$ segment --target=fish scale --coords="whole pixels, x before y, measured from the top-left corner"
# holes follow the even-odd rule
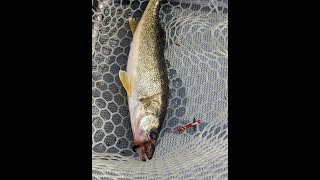
[[[130,27],[133,33],[133,40],[131,44],[126,72],[121,70],[119,72],[119,76],[122,83],[127,92],[131,123],[134,139],[135,149],[140,156],[141,160],[145,161],[152,158],[157,140],[155,138],[159,132],[165,116],[168,102],[168,82],[169,84],[164,56],[164,49],[163,32],[160,28],[159,20],[160,0],[150,0],[141,19],[132,19],[129,21]]]

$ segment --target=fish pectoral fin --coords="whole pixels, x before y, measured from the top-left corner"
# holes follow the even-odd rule
[[[129,79],[127,75],[127,72],[122,70],[120,70],[119,73],[119,77],[122,84],[126,91],[128,96],[130,96],[131,88],[131,81],[130,83]]]
[[[141,18],[129,18],[129,25],[132,32],[133,35],[135,31]]]
[[[142,95],[138,97],[138,99],[140,102],[144,102],[149,98],[147,96]]]
[[[139,101],[143,103],[148,101],[154,98],[155,98],[155,97],[160,95],[160,93],[156,93],[158,94],[155,94],[151,96],[140,95],[138,98]]]

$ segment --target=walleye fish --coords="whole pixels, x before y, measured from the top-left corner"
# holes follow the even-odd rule
[[[130,46],[130,49],[126,71],[119,70],[119,77],[121,82],[127,93],[130,117],[134,140],[134,145],[133,149],[138,153],[142,161],[150,160],[154,153],[157,137],[166,113],[168,100],[168,82],[167,71],[164,56],[164,42],[163,33],[159,23],[159,13],[161,0],[150,0],[144,12],[143,16],[139,19],[129,19],[130,28],[133,34],[133,40]]]

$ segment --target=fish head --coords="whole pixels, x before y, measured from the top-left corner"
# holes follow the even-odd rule
[[[133,150],[139,154],[141,160],[144,161],[152,159],[155,149],[156,141],[158,137],[159,122],[159,118],[156,115],[152,114],[146,114],[139,117],[142,117],[137,121],[139,122],[135,127],[133,134],[134,132],[134,143]]]
[[[144,161],[152,159],[155,149],[157,142],[158,134],[160,130],[160,127],[164,119],[164,110],[165,110],[164,106],[166,102],[162,98],[160,93],[148,97],[144,96],[139,97],[137,101],[130,101],[130,114],[134,143],[133,150],[139,154],[141,160]]]

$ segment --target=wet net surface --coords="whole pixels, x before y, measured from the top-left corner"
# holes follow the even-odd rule
[[[164,1],[160,11],[160,22],[166,33],[167,40],[165,52],[170,87],[169,103],[166,116],[159,138],[159,144],[151,161],[141,162],[137,160],[137,154],[132,151],[133,138],[129,116],[126,93],[120,82],[118,74],[119,70],[125,70],[132,39],[132,35],[128,22],[128,17],[141,17],[148,1],[110,0],[102,0],[100,1],[92,1],[92,82],[92,127],[93,179],[135,179],[139,178],[152,179],[210,179],[227,178],[228,166],[227,146],[228,132],[227,108],[228,104],[228,13],[227,1],[209,0],[188,0],[180,1],[174,0]],[[179,134],[177,128],[191,122],[193,118],[200,119],[203,123],[198,126],[196,132],[191,129]]]

